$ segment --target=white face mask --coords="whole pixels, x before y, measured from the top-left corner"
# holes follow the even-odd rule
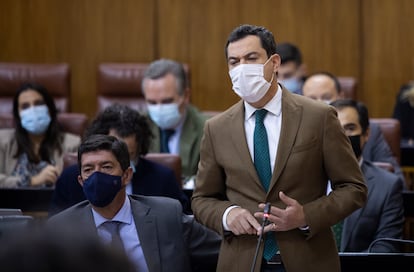
[[[244,100],[249,103],[254,103],[262,99],[269,89],[273,80],[274,73],[270,82],[269,83],[264,77],[264,67],[267,62],[267,60],[265,64],[240,64],[228,72],[231,78],[234,92],[240,97]]]
[[[170,103],[168,104],[155,104],[157,105],[148,104],[148,111],[151,118],[161,129],[167,129],[174,128],[179,122],[181,118],[181,114],[177,103]]]

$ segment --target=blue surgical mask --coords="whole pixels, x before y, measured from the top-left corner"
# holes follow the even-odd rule
[[[21,123],[22,127],[30,133],[37,135],[42,134],[47,130],[51,120],[48,109],[46,105],[38,105],[25,109],[20,112]]]
[[[83,191],[86,197],[92,205],[99,207],[104,207],[108,205],[112,202],[116,195],[122,187],[122,176],[117,176],[111,175],[96,171],[84,181],[83,186]]]
[[[148,111],[151,118],[155,123],[159,127],[162,129],[167,129],[174,128],[179,122],[181,118],[181,114],[177,103],[171,103],[167,104],[158,104],[154,105],[150,104],[148,106]]]
[[[294,93],[300,93],[302,85],[302,82],[298,79],[294,77],[292,78],[291,78],[283,80],[279,80],[280,83],[287,89],[291,92]]]

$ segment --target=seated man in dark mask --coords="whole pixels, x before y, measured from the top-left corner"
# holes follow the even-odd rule
[[[133,173],[132,179],[126,189],[128,194],[135,194],[159,196],[164,196],[174,198],[180,201],[183,207],[184,213],[191,213],[190,203],[188,198],[179,186],[173,171],[166,167],[148,160],[143,157],[148,152],[152,137],[152,133],[147,118],[136,111],[124,105],[114,104],[106,109],[95,118],[89,127],[86,132],[86,137],[95,134],[99,134],[112,135],[125,141],[128,147]],[[57,182],[49,211],[50,216],[86,199],[81,187],[77,181],[79,174],[79,169],[77,164],[64,169]]]
[[[401,239],[403,233],[404,217],[402,191],[404,183],[398,176],[381,168],[376,166],[361,155],[370,133],[368,111],[364,104],[348,99],[341,99],[331,103],[337,110],[338,114],[338,118],[347,135],[350,139],[353,149],[361,167],[368,190],[368,198],[365,206],[357,210],[344,219],[343,224],[338,224],[334,226],[334,230],[337,235],[337,243],[339,251],[350,252],[367,252],[370,247],[370,252],[385,253],[399,252],[398,244],[388,241],[380,241],[373,243],[376,239],[385,238],[392,238]]]

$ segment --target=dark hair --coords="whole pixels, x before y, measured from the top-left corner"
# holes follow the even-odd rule
[[[362,129],[362,133],[364,134],[366,133],[368,128],[369,128],[369,116],[367,107],[361,102],[356,101],[351,99],[339,99],[337,100],[332,102],[330,105],[340,110],[344,108],[349,107],[354,108],[358,113],[359,119],[359,123]]]
[[[316,72],[308,76],[305,81],[313,77],[313,76],[322,75],[329,77],[334,83],[335,88],[337,92],[337,94],[340,94],[341,92],[341,86],[337,77],[331,73],[330,72],[322,71],[318,71],[320,72]]]
[[[135,139],[137,143],[137,155],[143,155],[147,154],[153,138],[153,134],[150,127],[148,119],[146,116],[142,115],[137,111],[125,105],[118,104],[114,104],[109,106],[94,119],[88,128],[85,133],[85,138],[93,134],[103,134],[108,135],[111,129],[114,129],[119,136],[124,137],[135,135]]]
[[[62,151],[63,134],[60,129],[57,119],[57,110],[53,99],[44,86],[33,83],[25,83],[17,89],[13,99],[13,115],[15,123],[15,135],[18,146],[16,154],[14,155],[15,159],[25,152],[27,154],[29,161],[37,163],[42,160],[52,163],[51,158],[52,154],[56,149],[61,155]],[[41,144],[39,151],[40,158],[35,155],[33,148],[33,144],[30,139],[28,132],[22,127],[19,111],[19,98],[22,93],[29,90],[33,90],[39,93],[42,97],[49,111],[51,121]]]
[[[117,160],[120,164],[122,170],[125,171],[130,165],[130,161],[128,149],[126,144],[122,141],[113,136],[100,134],[93,134],[88,137],[83,141],[79,147],[78,152],[78,164],[81,173],[81,159],[83,154],[91,152],[104,150],[109,151],[115,156]]]
[[[133,265],[125,253],[116,250],[106,245],[99,239],[97,235],[93,235],[73,229],[70,223],[68,227],[64,226],[57,228],[38,226],[16,233],[1,240],[0,247],[0,262],[2,271],[15,272],[72,272],[70,271],[85,272],[93,271],[108,272],[116,271],[123,272],[131,272],[136,271]]]
[[[264,48],[267,54],[267,57],[269,57],[276,53],[276,43],[273,35],[270,31],[265,28],[261,26],[257,26],[245,24],[239,26],[232,31],[228,37],[227,42],[225,46],[225,55],[227,60],[228,54],[227,50],[230,43],[235,42],[249,35],[253,35],[259,37],[261,42],[262,47]]]
[[[276,53],[280,56],[281,60],[281,64],[283,64],[292,61],[298,66],[302,64],[302,55],[298,47],[291,43],[285,42],[286,43],[281,43],[276,46]]]
[[[172,74],[175,78],[177,82],[177,89],[180,96],[184,95],[185,90],[188,86],[188,80],[187,75],[183,66],[181,63],[168,59],[158,59],[160,60],[153,61],[146,70],[143,77],[142,82],[142,91],[145,97],[144,83],[145,79],[158,79],[163,77],[168,74]]]

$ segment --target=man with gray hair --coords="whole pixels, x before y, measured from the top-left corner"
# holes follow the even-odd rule
[[[158,152],[171,153],[180,155],[182,162],[182,170],[183,176],[187,178],[195,175],[197,171],[199,159],[199,148],[205,122],[206,118],[197,108],[190,104],[190,90],[186,71],[181,63],[167,59],[160,59],[151,63],[145,72],[142,82],[142,89],[147,105],[149,115],[153,123],[153,133],[155,136],[150,152]]]

